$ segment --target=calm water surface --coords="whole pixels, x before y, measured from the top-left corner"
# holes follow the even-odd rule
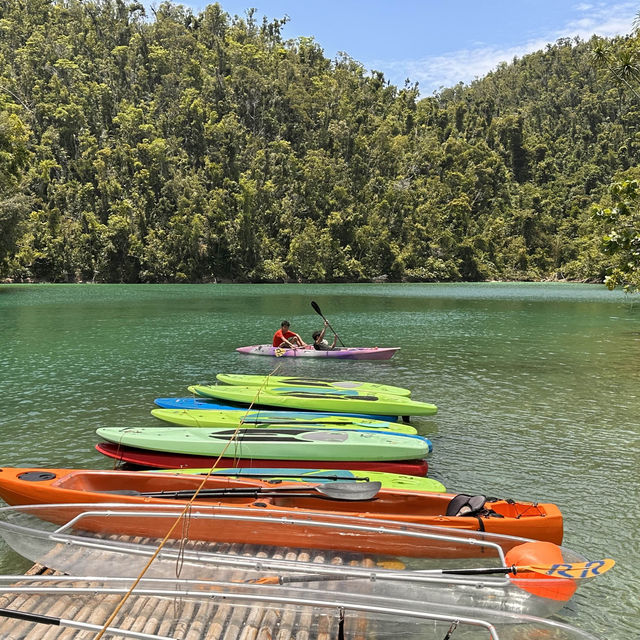
[[[0,285],[0,380],[3,402],[0,424],[3,466],[112,468],[112,461],[95,452],[97,426],[157,425],[149,413],[156,396],[186,396],[188,384],[214,382],[216,372],[270,373],[277,364],[281,375],[330,376],[387,383],[411,388],[415,398],[439,405],[438,416],[413,420],[415,425],[435,443],[429,473],[452,490],[558,503],[565,516],[565,544],[591,558],[614,557],[618,565],[604,577],[585,584],[559,618],[610,640],[634,640],[640,637],[640,536],[637,525],[640,509],[640,305],[598,286],[562,284],[482,284],[408,285],[121,285]],[[351,346],[399,346],[403,349],[389,362],[297,361],[244,356],[233,351],[236,346],[268,342],[284,317],[307,339],[323,322],[309,304],[315,299],[344,342]],[[4,574],[26,568],[28,564],[1,546],[0,569]]]

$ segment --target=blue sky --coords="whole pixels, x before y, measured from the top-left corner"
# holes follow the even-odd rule
[[[499,0],[219,0],[226,13],[244,16],[248,7],[256,7],[260,19],[290,17],[283,31],[285,39],[312,35],[330,59],[342,50],[363,64],[367,70],[378,69],[394,84],[403,86],[405,78],[418,82],[422,96],[430,95],[441,87],[453,86],[461,81],[467,83],[495,68],[498,64],[540,49],[560,38],[577,36],[587,40],[593,33],[607,37],[629,33],[640,7],[640,1]],[[198,12],[211,3],[203,0],[181,0],[183,4]]]

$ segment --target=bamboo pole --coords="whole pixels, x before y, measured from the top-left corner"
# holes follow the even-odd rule
[[[285,606],[282,611],[282,615],[280,627],[276,636],[276,640],[290,640],[293,634],[295,622],[298,614],[294,606]],[[296,560],[303,562],[309,562],[310,558],[310,555],[308,551],[304,550],[296,552],[292,549],[287,555],[287,559]],[[297,635],[296,636],[296,640],[298,640]]]
[[[163,620],[167,611],[172,604],[169,599],[160,599],[159,603],[147,620],[142,630],[144,633],[154,633],[158,635],[168,635],[165,633],[161,633],[160,630],[161,629]]]
[[[230,603],[222,601],[218,605],[215,615],[208,628],[205,636],[205,640],[220,640],[224,637],[226,637],[226,633],[230,625],[236,623],[233,617],[234,608]],[[230,581],[240,581],[243,577],[244,572],[241,568],[240,570],[227,570],[224,575]],[[217,551],[237,555],[241,550],[243,545],[235,544],[231,544],[228,547],[225,545]]]

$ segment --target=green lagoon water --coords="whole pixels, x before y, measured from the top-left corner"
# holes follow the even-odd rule
[[[97,426],[157,425],[149,413],[157,396],[187,396],[187,384],[214,382],[216,372],[269,373],[278,365],[280,374],[367,380],[412,388],[414,398],[438,404],[438,416],[413,420],[416,426],[435,443],[429,473],[454,491],[555,502],[565,515],[565,544],[592,559],[614,557],[618,565],[605,576],[583,585],[558,618],[611,640],[636,640],[640,635],[640,304],[599,286],[564,284],[367,285],[0,285],[1,465],[112,468],[114,462],[95,452]],[[401,350],[388,362],[274,359],[236,354],[236,346],[268,342],[284,317],[307,339],[323,322],[309,304],[315,300],[348,346],[401,346]],[[23,570],[29,564],[1,546],[0,570],[5,573]]]

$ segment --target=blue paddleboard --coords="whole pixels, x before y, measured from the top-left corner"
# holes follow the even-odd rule
[[[221,410],[236,410],[247,411],[247,406],[229,403],[225,403],[217,400],[197,397],[188,397],[178,398],[164,397],[153,400],[158,407],[169,409],[193,409],[204,410],[208,409]],[[262,409],[256,406],[250,410],[255,411],[260,410],[261,417],[267,417],[275,419],[280,418],[292,418],[327,417],[335,414],[319,412],[295,411],[282,411],[274,410],[273,407]],[[369,414],[349,414],[341,413],[338,415],[366,419],[373,419],[382,420],[388,422],[398,422],[398,416],[371,415]]]

